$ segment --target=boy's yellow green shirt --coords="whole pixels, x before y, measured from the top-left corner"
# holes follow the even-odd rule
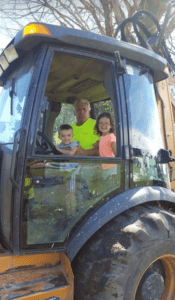
[[[89,150],[92,149],[94,144],[98,141],[99,141],[99,137],[94,131],[94,127],[96,123],[96,120],[89,118],[88,119],[88,120],[80,126],[77,126],[76,123],[75,123],[71,125],[73,129],[73,137],[72,141],[77,141],[81,147],[81,148],[85,150]]]

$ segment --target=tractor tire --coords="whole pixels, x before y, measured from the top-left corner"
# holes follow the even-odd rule
[[[113,219],[101,228],[85,245],[77,255],[72,264],[75,280],[75,300],[157,300],[175,300],[175,214],[169,211],[153,206],[143,205],[132,208]]]

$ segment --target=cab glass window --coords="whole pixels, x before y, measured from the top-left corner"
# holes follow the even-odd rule
[[[54,149],[64,142],[63,137],[60,133],[60,126],[64,125],[69,126],[67,130],[72,133],[71,142],[78,129],[85,126],[83,133],[78,141],[83,150],[88,151],[92,149],[95,142],[99,142],[100,136],[95,127],[99,115],[104,113],[111,117],[111,119],[105,118],[99,120],[102,124],[102,131],[105,132],[104,136],[111,134],[111,126],[113,126],[113,130],[112,134],[115,139],[114,143],[119,147],[119,141],[117,129],[118,120],[117,99],[115,93],[115,73],[113,70],[113,62],[103,61],[95,59],[55,53],[50,69],[46,85],[44,97],[41,105],[36,132],[36,142],[34,145],[34,159],[29,158],[27,164],[24,183],[23,202],[21,213],[22,217],[22,248],[31,248],[58,247],[64,244],[69,236],[74,233],[78,226],[81,226],[82,222],[101,205],[123,190],[124,190],[124,163],[120,157],[107,155],[102,157],[99,150],[97,155],[88,155],[64,154],[56,152]],[[81,115],[77,117],[75,102],[80,99],[86,100],[86,105],[80,108],[78,112]],[[86,115],[85,121],[78,125],[79,117],[84,119]],[[87,126],[86,121],[90,121]],[[108,144],[111,145],[111,139]]]
[[[13,141],[15,132],[21,127],[21,124],[23,113],[25,102],[27,96],[30,83],[32,75],[32,69],[30,69],[27,73],[22,76],[18,78],[14,78],[7,83],[2,92],[0,99],[0,142],[3,143],[12,143]]]
[[[125,82],[127,98],[129,123],[130,143],[132,148],[137,148],[149,151],[152,155],[156,155],[159,149],[163,147],[163,142],[161,134],[160,124],[153,83],[152,76],[147,72],[144,74],[142,74],[142,68],[137,68],[129,65],[128,70],[128,74],[125,75]]]
[[[121,192],[124,188],[124,166],[123,162],[109,163],[109,162],[77,161],[72,162],[51,160],[45,159],[40,161],[30,161],[27,167],[26,172],[24,188],[22,216],[23,220],[22,232],[23,248],[49,247],[54,248],[65,242],[69,235],[75,231],[78,225],[80,225],[86,218],[89,215],[105,202],[113,196]]]
[[[89,150],[93,148],[95,143],[100,140],[100,135],[102,132],[95,127],[97,119],[102,113],[108,113],[111,119],[107,120],[103,119],[101,130],[106,130],[105,135],[113,133],[111,140],[111,144],[115,138],[115,143],[119,147],[119,142],[117,140],[118,136],[115,124],[118,122],[118,116],[114,114],[117,103],[115,96],[113,78],[111,67],[111,64],[96,60],[79,57],[73,57],[70,55],[65,55],[56,53],[52,62],[46,86],[44,101],[47,101],[46,109],[41,111],[38,125],[35,149],[35,154],[57,154],[53,150],[54,146],[60,147],[60,143],[64,142],[60,138],[59,129],[61,125],[65,124],[73,126],[72,137],[71,141],[75,141],[85,150]],[[87,117],[87,122],[83,121],[82,126],[79,126],[76,111],[75,104],[77,100],[89,101],[89,114]],[[87,127],[83,132],[82,137],[77,136],[78,125],[79,129]],[[82,142],[83,138],[87,142],[86,145]],[[108,129],[106,129],[107,123],[109,123]],[[99,128],[101,122],[97,127]],[[66,153],[61,154],[66,155]]]
[[[124,76],[127,99],[128,116],[129,124],[129,130],[130,152],[132,158],[130,166],[131,168],[131,186],[153,185],[169,186],[168,181],[168,176],[167,165],[158,165],[157,154],[160,149],[164,148],[162,135],[161,134],[161,130],[154,88],[153,80],[151,75],[145,67],[136,67],[133,65],[127,65],[127,72]]]

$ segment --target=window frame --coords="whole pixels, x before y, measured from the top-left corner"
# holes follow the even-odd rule
[[[124,174],[122,183],[123,185],[123,190],[127,189],[129,185],[129,178],[128,174],[129,170],[129,161],[123,161],[128,159],[127,155],[128,143],[127,118],[126,115],[126,102],[123,79],[123,76],[117,74],[117,63],[114,56],[110,55],[105,55],[97,53],[95,54],[89,51],[70,49],[65,48],[61,47],[49,46],[46,53],[44,62],[42,68],[42,70],[36,92],[34,107],[29,130],[28,144],[26,160],[26,166],[29,161],[38,161],[51,160],[55,162],[63,162],[67,163],[82,162],[87,162],[87,165],[89,162],[108,163],[121,163],[123,166]],[[55,52],[59,52],[61,54],[74,56],[82,58],[92,59],[100,61],[103,63],[110,63],[111,72],[113,83],[114,102],[115,118],[115,130],[118,134],[118,152],[116,157],[84,156],[49,155],[51,154],[43,155],[35,153],[35,147],[39,118],[41,111],[43,101],[48,77],[53,56]],[[20,248],[22,252],[45,251],[47,248],[47,251],[55,251],[55,249],[59,249],[59,251],[64,251],[68,240],[67,238],[64,243],[59,244],[55,247],[53,249],[48,246],[48,247],[43,244],[43,246],[39,245],[39,247],[33,246],[25,248],[23,243],[23,239],[21,234],[20,243]],[[21,197],[21,208],[23,204],[23,197]],[[20,217],[20,225],[22,221]],[[23,183],[23,190],[24,188],[24,181]],[[124,142],[126,143],[124,146]]]
[[[161,164],[157,169],[164,168],[164,170],[161,169],[159,177],[160,179],[156,179],[151,173],[150,178],[146,178],[146,176],[140,179],[136,180],[135,181],[133,175],[135,175],[136,173],[132,170],[134,170],[133,166],[137,164],[135,162],[135,158],[139,160],[137,161],[140,163],[139,159],[141,160],[147,158],[152,158],[156,161],[154,155],[147,149],[137,147],[133,147],[133,126],[130,127],[130,124],[131,120],[129,114],[129,109],[131,113],[131,111],[129,107],[129,103],[130,99],[127,98],[126,87],[127,89],[126,80],[124,77],[124,87],[126,95],[126,108],[128,112],[127,115],[128,125],[128,129],[129,151],[130,168],[129,173],[129,188],[134,188],[139,186],[143,186],[147,185],[152,186],[159,186],[167,188],[171,188],[169,187],[168,178],[168,172],[166,166]],[[145,76],[145,73],[148,73],[152,78],[152,94],[154,94],[154,101],[155,107],[157,111],[157,114],[160,127],[159,128],[160,137],[162,140],[162,149],[163,147],[163,136],[162,136],[160,120],[157,106],[156,101],[156,97],[153,78],[151,70],[144,65],[140,63],[141,64],[137,64],[131,60],[127,60],[126,63],[126,69],[128,68],[130,71],[133,67],[132,73],[134,71],[133,75],[128,72],[128,75],[132,75],[136,76]],[[141,166],[140,169],[137,173],[142,175],[141,170]],[[137,75],[135,74],[135,70],[140,71]],[[157,132],[154,128],[154,132],[156,132],[157,134]]]
[[[42,96],[40,93],[39,99],[35,99],[37,103],[35,104],[39,107],[37,117],[35,115],[35,121],[37,118],[37,124],[33,130],[32,136],[33,144],[28,153],[30,159],[35,157],[37,158],[41,157],[41,158],[51,156],[49,155],[35,154],[35,146],[37,133],[37,129],[39,117],[41,110],[42,103],[41,99],[43,99],[45,91],[47,80],[49,74],[50,68],[55,51],[56,52],[61,54],[79,57],[81,58],[97,60],[103,63],[109,63],[110,65],[113,82],[114,103],[115,117],[115,131],[118,135],[117,140],[118,148],[118,152],[116,157],[112,158],[96,156],[75,156],[58,155],[54,155],[54,159],[59,160],[57,161],[64,159],[65,161],[69,160],[70,161],[78,160],[105,161],[113,161],[120,160],[124,158],[123,150],[123,128],[121,103],[120,94],[121,94],[120,89],[119,76],[117,77],[115,56],[113,57],[106,55],[99,54],[95,54],[89,51],[69,49],[61,47],[54,47],[50,46],[48,50],[47,57],[48,55],[47,63],[45,62],[43,66],[44,72],[46,75],[44,79],[44,84],[43,83],[43,78],[39,81],[38,89],[42,89]],[[49,60],[49,65],[47,64]],[[43,86],[44,85],[44,89]]]

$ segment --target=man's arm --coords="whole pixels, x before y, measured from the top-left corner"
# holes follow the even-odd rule
[[[69,155],[74,155],[76,152],[78,148],[77,146],[76,146],[69,150],[59,148],[56,146],[55,146],[57,150],[61,152],[62,154]]]
[[[94,144],[93,145],[94,147],[92,149],[86,150],[83,149],[79,146],[75,154],[75,155],[86,156],[98,156],[99,154],[99,141],[98,141]]]

